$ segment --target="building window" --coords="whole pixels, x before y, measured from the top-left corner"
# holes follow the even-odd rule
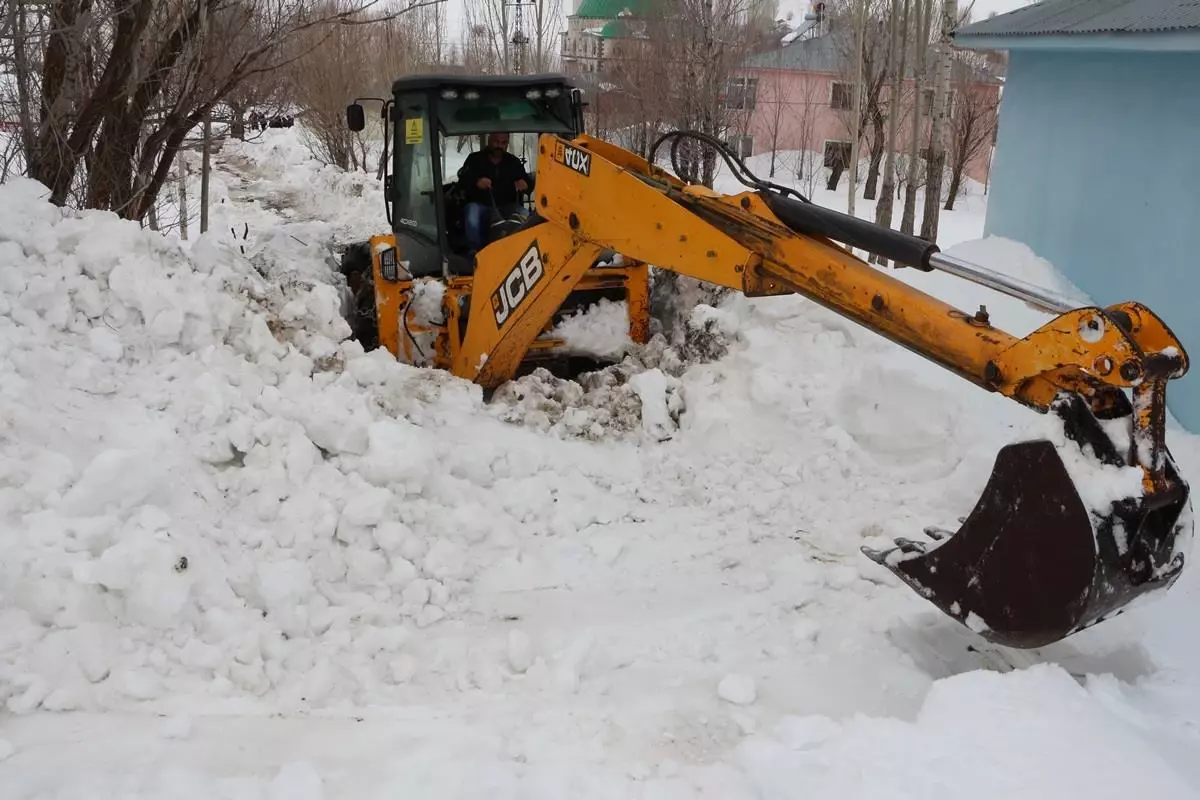
[[[834,81],[831,85],[830,106],[835,109],[840,110],[851,110],[853,105],[853,85],[850,83]]]
[[[745,109],[750,110],[756,108],[756,101],[758,77],[738,77],[730,80],[727,86],[725,101],[725,108],[739,110]]]
[[[840,165],[841,169],[848,167],[852,152],[851,142],[847,141],[842,141],[826,140],[824,147],[824,167],[829,168],[834,168]]]

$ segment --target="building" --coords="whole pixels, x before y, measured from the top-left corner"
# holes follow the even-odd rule
[[[1021,241],[1052,263],[1099,304],[1131,300],[1141,301],[1162,316],[1196,361],[1200,356],[1200,273],[1191,236],[1200,214],[1200,3],[1177,0],[1049,0],[961,28],[954,37],[957,47],[1007,51],[1009,58],[985,232]],[[1200,431],[1200,375],[1193,373],[1171,384],[1167,401],[1174,416],[1192,431]]]
[[[802,151],[819,154],[820,166],[831,167],[839,160],[845,165],[851,154],[853,87],[849,77],[853,72],[836,33],[810,21],[793,37],[786,37],[781,47],[748,58],[730,88],[727,105],[732,110],[745,109],[746,117],[738,148],[744,155],[778,151]],[[992,61],[969,54],[956,60],[952,73],[950,151],[959,139],[965,176],[984,184],[988,178],[1002,80]],[[860,147],[864,159],[868,158],[873,142],[883,140],[890,91],[882,64],[872,74],[878,77],[875,106],[881,110],[877,126],[868,121]],[[906,75],[897,106],[900,116],[896,152],[907,153],[912,136],[913,75]],[[922,98],[921,139],[928,141],[932,119],[930,111],[933,98],[931,56],[929,77]],[[865,96],[872,96],[871,74],[867,74]],[[875,120],[867,107],[863,115]]]
[[[565,73],[576,76],[591,76],[603,71],[606,58],[611,58],[614,42],[626,37],[637,36],[644,24],[639,21],[649,8],[653,0],[574,0],[573,12],[567,17],[567,28],[562,34],[561,59]]]

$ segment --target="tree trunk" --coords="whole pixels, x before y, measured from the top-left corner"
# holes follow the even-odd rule
[[[952,172],[951,180],[948,191],[948,196],[943,210],[953,211],[955,200],[961,188],[962,167],[956,165]]]
[[[888,71],[890,80],[887,137],[885,143],[886,156],[881,195],[876,207],[876,223],[884,227],[891,227],[896,190],[895,183],[895,154],[900,104],[901,77],[904,70],[910,0],[904,0],[904,17],[903,30],[898,33],[899,0],[892,0],[889,32],[890,36],[889,61]],[[887,266],[888,259],[877,256],[874,262]]]
[[[862,135],[862,97],[863,51],[867,10],[865,0],[859,0],[855,10],[854,35],[854,68],[852,114],[854,127],[851,138],[850,170],[848,194],[848,215],[854,216],[857,191],[858,165],[860,154],[860,143]]]
[[[245,109],[242,105],[230,103],[230,110],[231,114],[230,123],[230,135],[235,139],[241,141],[245,141],[245,131],[246,127],[245,118]]]
[[[124,107],[119,98],[126,94],[139,56],[139,45],[155,6],[154,0],[136,0],[120,7],[116,15],[115,32],[104,71],[75,119],[66,142],[62,143],[63,131],[57,127],[65,123],[62,119],[44,122],[37,149],[38,161],[31,165],[30,175],[44,184],[51,190],[50,201],[57,205],[64,205],[71,189],[79,162],[108,113]],[[72,30],[53,30],[50,37],[74,35]],[[62,56],[66,57],[66,43]],[[49,144],[57,139],[54,147]]]
[[[834,166],[830,169],[830,173],[826,187],[828,191],[836,191],[844,168],[841,159],[836,159]]]
[[[914,91],[913,114],[909,157],[904,195],[904,205],[901,223],[901,232],[912,234],[915,228],[916,198],[922,122],[922,96],[924,88],[925,69],[927,65],[928,29],[932,0],[913,0],[916,4]]]
[[[871,150],[868,174],[864,191],[864,200],[875,200],[877,196],[877,190],[880,171],[886,145],[883,118],[882,114],[876,101],[872,117],[872,124],[874,131],[874,140]]]
[[[952,57],[951,38],[957,14],[957,0],[944,0],[941,19],[934,103],[934,114],[930,145],[930,157],[928,161],[921,237],[936,244],[939,225],[942,180],[946,157],[945,143]]]

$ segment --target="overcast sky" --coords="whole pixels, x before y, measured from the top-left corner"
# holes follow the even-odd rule
[[[990,13],[1005,13],[1026,5],[1030,4],[1033,0],[976,0],[973,12],[973,19],[978,20],[987,18]]]

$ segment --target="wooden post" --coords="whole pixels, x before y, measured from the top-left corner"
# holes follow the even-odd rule
[[[187,176],[186,165],[181,157],[178,161],[179,183],[179,190],[178,188],[180,211],[179,221],[180,231],[180,235],[183,240],[188,240],[188,205],[186,184]]]
[[[202,235],[208,230],[209,222],[209,188],[211,161],[211,109],[204,115],[202,145],[202,163],[200,209],[200,231]]]

